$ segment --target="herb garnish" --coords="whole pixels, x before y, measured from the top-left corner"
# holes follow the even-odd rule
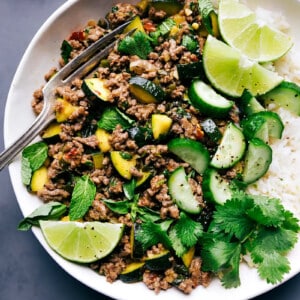
[[[50,202],[45,204],[44,204],[36,209],[29,215],[20,222],[18,226],[18,230],[25,231],[29,230],[32,226],[38,226],[40,220],[57,220],[62,216],[63,216],[66,211],[66,205],[63,204],[59,202]]]
[[[95,185],[90,179],[87,175],[85,175],[78,179],[75,185],[72,195],[70,206],[70,213],[69,211],[70,220],[76,220],[82,218],[88,210],[94,199],[96,194],[96,187]]]
[[[240,286],[239,269],[241,255],[246,254],[250,254],[251,259],[257,267],[260,277],[270,283],[274,284],[279,282],[283,279],[283,275],[289,272],[290,268],[289,262],[285,255],[288,251],[292,249],[297,240],[297,233],[299,230],[298,220],[289,211],[285,210],[278,199],[271,199],[261,196],[255,196],[246,194],[242,192],[235,192],[232,199],[228,201],[222,206],[217,206],[207,233],[206,232],[201,242],[202,246],[203,271],[211,271],[220,275],[223,286],[227,288]]]

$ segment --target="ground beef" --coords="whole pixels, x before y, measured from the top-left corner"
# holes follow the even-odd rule
[[[123,23],[130,18],[135,15],[138,15],[139,13],[138,9],[134,5],[122,3],[118,3],[112,8],[111,12],[108,13],[106,17],[112,28],[114,28]]]

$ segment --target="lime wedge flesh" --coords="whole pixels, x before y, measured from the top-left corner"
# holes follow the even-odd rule
[[[292,40],[289,36],[274,28],[269,27],[263,20],[259,20],[255,13],[243,4],[235,0],[221,0],[219,6],[219,13],[218,18],[220,31],[223,38],[229,45],[239,50],[249,58],[261,62],[273,61],[281,57],[291,48],[293,44]]]
[[[284,79],[276,73],[266,69],[258,63],[242,55],[240,51],[229,46],[223,42],[209,35],[204,47],[203,58],[203,63],[205,72],[212,85],[217,89],[227,95],[235,97],[240,97],[246,88],[253,96],[264,94],[279,84]]]
[[[89,263],[100,259],[111,253],[118,243],[122,235],[124,226],[123,224],[116,224],[96,222],[81,222],[71,221],[67,222],[63,221],[40,221],[40,226],[43,234],[49,246],[61,256],[71,261],[82,263]]]

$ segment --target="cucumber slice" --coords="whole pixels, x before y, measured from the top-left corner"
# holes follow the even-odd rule
[[[194,196],[190,185],[189,185],[185,171],[183,167],[180,167],[173,171],[169,178],[168,183],[169,192],[172,198],[178,206],[179,208],[188,213],[197,214],[201,212],[201,208],[198,201],[196,200]]]
[[[168,148],[170,152],[174,153],[176,155],[185,162],[189,163],[192,168],[196,170],[199,174],[203,174],[209,163],[210,157],[209,153],[206,147],[201,143],[191,139],[185,138],[175,138],[170,140],[168,144]]]
[[[245,90],[241,98],[241,101],[240,106],[241,110],[245,116],[248,116],[254,113],[261,112],[259,111],[264,111],[265,109],[257,99],[247,90]]]
[[[246,119],[241,122],[241,125],[243,129],[244,134],[247,140],[251,140],[253,138],[259,138],[266,143],[270,142],[270,138],[279,139],[281,138],[284,129],[284,125],[281,119],[277,113],[269,111],[260,111],[262,112],[255,113],[251,115]]]
[[[189,97],[192,103],[202,114],[213,117],[223,117],[227,115],[231,109],[234,103],[226,99],[222,96],[216,93],[214,89],[209,85],[200,80],[196,79],[192,83],[188,91]]]
[[[246,145],[245,139],[243,133],[237,126],[232,123],[229,123],[226,128],[220,143],[217,150],[212,159],[210,165],[218,169],[222,169],[231,167],[237,163],[242,157],[245,151]]]
[[[109,101],[110,95],[111,94],[109,89],[105,86],[105,81],[104,79],[96,78],[88,78],[84,80],[83,79],[82,88],[82,89],[86,96],[93,100],[98,99],[105,102]]]
[[[216,204],[223,205],[226,201],[232,197],[232,192],[229,185],[229,181],[221,177],[221,176],[217,171],[216,169],[208,168],[204,174],[203,177],[203,187],[202,185],[204,199],[208,199],[207,200]]]
[[[269,92],[259,97],[264,102],[265,106],[271,105],[269,104],[275,105],[276,108],[281,107],[285,108],[291,112],[299,116],[300,116],[300,86],[294,83],[290,82],[283,81],[280,85],[273,89]]]
[[[165,97],[165,93],[160,86],[159,86],[153,82],[144,78],[137,76],[136,77],[132,77],[129,81],[129,89],[133,96],[142,103],[154,103],[161,102]]]
[[[242,179],[244,183],[250,184],[256,181],[264,175],[267,171],[272,161],[272,150],[270,146],[265,143],[259,139],[255,138],[251,140],[250,139],[249,144],[245,158],[245,163],[242,175]]]

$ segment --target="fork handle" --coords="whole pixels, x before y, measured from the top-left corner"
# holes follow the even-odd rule
[[[48,114],[46,111],[42,111],[28,130],[18,139],[10,146],[3,151],[0,155],[0,171],[10,163],[19,153],[25,147],[48,125],[54,118],[53,116]]]

